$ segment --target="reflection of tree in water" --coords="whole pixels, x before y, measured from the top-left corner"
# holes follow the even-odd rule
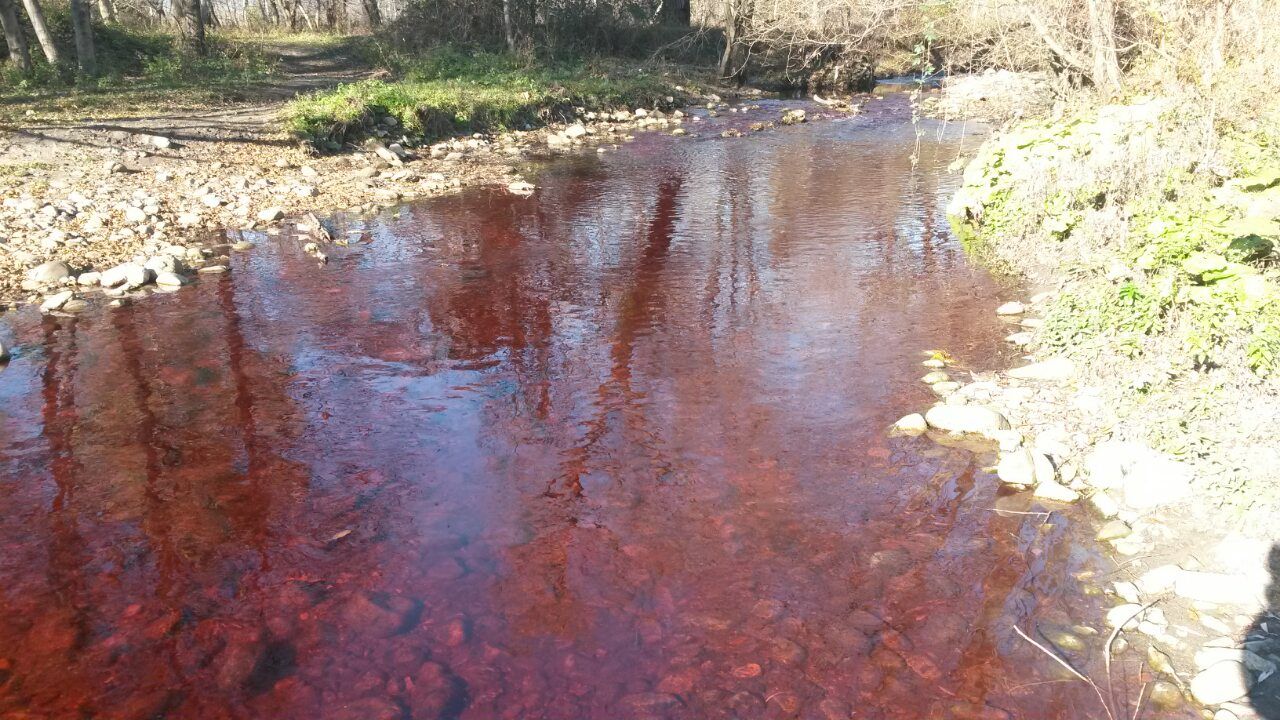
[[[106,715],[121,711],[114,703],[127,702],[136,710],[151,701],[156,709],[182,702],[181,696],[148,689],[179,686],[215,669],[200,669],[216,657],[227,638],[198,631],[203,625],[261,627],[265,610],[261,604],[225,602],[230,595],[270,602],[254,588],[271,572],[271,557],[280,534],[288,534],[294,499],[309,481],[306,469],[278,456],[295,413],[277,380],[282,369],[246,347],[229,277],[191,292],[214,288],[219,300],[189,314],[177,319],[159,300],[88,319],[46,320],[42,393],[48,470],[57,489],[46,528],[33,527],[29,542],[47,547],[49,575],[33,599],[42,605],[35,617],[73,635],[74,656],[62,656],[45,632],[31,637],[13,681],[25,689],[30,706],[61,714],[82,701]],[[54,677],[58,684],[50,697],[38,695]],[[24,641],[5,631],[10,647],[24,647]],[[41,671],[46,659],[59,666]],[[171,324],[184,324],[194,318],[180,333]]]

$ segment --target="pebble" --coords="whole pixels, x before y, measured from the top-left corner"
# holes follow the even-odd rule
[[[931,385],[937,383],[946,382],[951,379],[947,373],[940,371],[935,371],[927,374],[921,378],[921,382]]]
[[[1238,699],[1246,695],[1248,689],[1244,677],[1245,669],[1243,664],[1234,660],[1219,661],[1197,674],[1190,682],[1190,691],[1197,701],[1206,705],[1216,705]]]
[[[1010,316],[1025,314],[1026,308],[1022,302],[1012,301],[1000,305],[996,310],[996,314],[1002,316]]]
[[[211,274],[216,274],[228,272],[228,266],[219,264],[209,265],[198,269],[198,273]]]
[[[277,207],[271,207],[259,211],[257,215],[257,219],[262,222],[274,222],[282,219],[285,215],[284,209]]]

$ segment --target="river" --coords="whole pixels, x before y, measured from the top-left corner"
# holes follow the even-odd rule
[[[291,238],[254,237],[259,247],[181,292],[67,318],[11,313],[0,338],[16,352],[0,383],[0,718],[558,718],[1100,718],[1093,692],[1012,631],[1098,623],[1098,607],[1075,577],[1111,568],[1081,538],[1088,531],[1074,511],[1043,516],[1030,498],[1005,494],[988,471],[994,456],[885,433],[894,419],[928,406],[923,350],[944,349],[969,368],[993,370],[1011,362],[994,306],[1017,295],[969,262],[947,229],[942,211],[959,178],[944,168],[982,139],[978,128],[925,120],[912,125],[904,96],[869,101],[866,113],[724,140],[718,130],[776,116],[775,107],[688,125],[700,138],[645,134],[618,151],[561,158],[540,169],[532,198],[486,189],[410,204],[373,218],[336,216],[337,235],[353,240],[321,267]]]

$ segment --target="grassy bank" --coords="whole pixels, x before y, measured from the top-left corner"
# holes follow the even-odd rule
[[[1267,427],[1280,419],[1274,399],[1280,388],[1280,282],[1275,249],[1280,242],[1280,106],[1257,103],[1250,114],[1223,119],[1176,98],[1147,96],[1107,105],[1086,103],[1059,119],[1022,123],[994,136],[967,168],[964,186],[950,208],[952,220],[970,248],[1003,268],[1024,274],[1055,290],[1035,342],[1043,353],[1073,357],[1103,387],[1110,412],[1092,431],[1144,442],[1196,465],[1204,504],[1269,514],[1280,508],[1280,498],[1269,471],[1278,461]]]
[[[594,111],[641,107],[669,107],[679,101],[683,91],[662,75],[603,61],[561,61],[553,63],[527,63],[508,56],[484,53],[464,54],[446,49],[434,51],[413,60],[392,59],[396,81],[372,80],[351,84],[298,99],[287,107],[287,127],[299,137],[323,149],[336,150],[343,144],[375,134],[393,117],[398,132],[420,142],[462,133],[522,129],[573,117],[578,109]]]

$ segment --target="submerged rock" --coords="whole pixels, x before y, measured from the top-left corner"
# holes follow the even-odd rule
[[[1011,316],[1023,314],[1026,310],[1025,306],[1022,302],[1012,301],[1000,305],[996,310],[996,314],[1002,316]]]

